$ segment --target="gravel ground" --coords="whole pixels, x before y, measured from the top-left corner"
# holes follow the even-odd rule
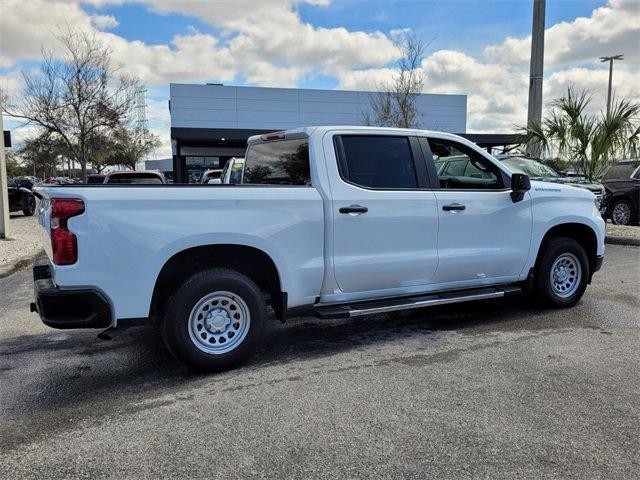
[[[155,328],[132,328],[109,343],[95,339],[96,332],[47,329],[27,308],[33,294],[29,270],[0,280],[0,478],[112,478],[116,479],[231,478],[288,478],[583,479],[637,479],[640,468],[640,248],[608,245],[603,266],[576,307],[563,310],[543,310],[519,297],[502,301],[482,302],[337,321],[322,321],[311,318],[290,319],[285,325],[273,322],[265,347],[243,367],[223,374],[196,375],[177,365],[164,348]]]
[[[0,240],[0,272],[4,267],[13,265],[19,260],[24,257],[33,256],[42,249],[42,240],[39,230],[36,216],[27,217],[18,213],[10,215],[9,230],[9,238]]]
[[[614,225],[608,221],[606,225],[606,233],[608,236],[617,237],[630,238],[640,240],[640,226],[634,226]]]

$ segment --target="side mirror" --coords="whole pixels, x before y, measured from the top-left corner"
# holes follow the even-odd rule
[[[529,176],[525,174],[513,173],[511,179],[511,190],[512,188],[511,197],[513,202],[517,202],[521,201],[524,197],[525,192],[531,189],[531,185]]]

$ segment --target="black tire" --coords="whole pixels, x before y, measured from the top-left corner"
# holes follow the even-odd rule
[[[36,201],[35,196],[31,195],[27,198],[27,205],[25,209],[23,210],[23,214],[26,216],[33,216],[36,210]]]
[[[266,303],[259,287],[249,278],[235,271],[226,269],[210,269],[193,275],[169,298],[160,326],[161,332],[165,345],[176,359],[187,366],[200,371],[217,371],[229,369],[239,365],[251,356],[260,345],[265,333],[267,321]],[[237,342],[231,351],[214,353],[202,351],[203,348],[224,348],[221,341],[215,342],[214,334],[204,323],[208,319],[202,320],[203,324],[197,327],[203,330],[197,331],[190,327],[192,312],[199,312],[204,299],[216,292],[232,294],[235,299],[243,305],[239,308],[248,312],[249,323],[243,331],[244,338],[239,339],[241,334],[236,339],[224,338],[228,343]],[[194,336],[199,334],[210,335],[215,346],[202,345],[206,340],[201,341]],[[237,324],[230,324],[227,329],[231,330]],[[205,305],[213,312],[214,306]]]
[[[625,199],[619,199],[614,202],[611,207],[611,220],[613,224],[620,225],[631,225],[637,223],[637,214],[630,201]],[[622,222],[619,215],[614,215],[617,209],[625,209],[628,214],[628,218],[625,214],[625,218]]]
[[[583,247],[575,239],[564,237],[556,237],[545,243],[536,269],[535,282],[535,288],[538,298],[544,306],[555,308],[565,308],[573,306],[580,300],[587,286],[589,275],[589,264],[587,255]],[[552,269],[558,259],[566,261],[570,264],[578,262],[579,269],[575,267],[567,272],[567,266],[564,271],[559,272],[558,280],[552,279]],[[573,285],[564,292],[558,292],[559,288],[564,288],[569,284]],[[568,275],[567,283],[563,283],[561,274]],[[570,271],[574,271],[574,276],[572,277]],[[571,283],[571,278],[577,278]]]

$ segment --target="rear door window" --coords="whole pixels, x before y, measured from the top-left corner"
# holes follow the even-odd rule
[[[416,173],[412,154],[409,139],[403,136],[355,135],[346,135],[340,137],[342,152],[339,152],[339,168],[342,178],[350,183],[367,188],[392,189],[414,189],[418,187]]]
[[[246,153],[244,173],[242,181],[243,184],[276,185],[311,186],[308,139],[293,139],[291,140],[281,140],[262,143],[249,146]]]

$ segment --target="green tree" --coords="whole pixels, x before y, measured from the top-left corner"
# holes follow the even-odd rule
[[[527,127],[519,127],[525,143],[536,139],[539,143],[544,157],[558,158],[567,162],[581,175],[592,181],[598,181],[610,165],[616,163],[619,158],[637,153],[640,136],[640,127],[638,122],[640,113],[640,105],[625,99],[614,102],[609,115],[605,113],[591,114],[587,110],[593,98],[584,91],[577,95],[570,86],[565,95],[551,103],[551,109],[540,124],[535,123]]]
[[[25,166],[21,164],[15,151],[11,150],[6,150],[5,156],[6,162],[6,173],[8,177],[17,177],[19,176],[28,175],[28,170]]]
[[[112,140],[112,150],[106,159],[106,164],[111,165],[121,165],[131,169],[135,169],[137,163],[143,160],[160,146],[160,140],[158,136],[149,132],[145,129],[138,128],[134,126],[118,128]]]
[[[26,140],[21,148],[17,151],[17,155],[21,157],[24,166],[29,175],[35,175],[41,178],[56,176],[57,174],[56,170],[59,165],[64,166],[64,162],[68,157],[68,151],[65,143],[50,132],[45,130],[34,137]]]

